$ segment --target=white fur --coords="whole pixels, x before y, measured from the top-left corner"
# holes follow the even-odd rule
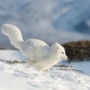
[[[62,46],[56,42],[50,47],[44,42],[40,40],[36,39],[29,39],[24,42],[20,31],[19,28],[16,27],[16,26],[8,24],[4,24],[1,29],[2,33],[7,36],[8,36],[10,40],[12,45],[13,45],[17,48],[22,52],[24,56],[26,56],[28,60],[27,61],[29,64],[31,68],[35,68],[37,70],[41,71],[46,70],[56,64],[61,60],[63,59],[67,59],[67,57],[65,53],[65,49],[62,47],[64,46]]]
[[[15,46],[16,48],[20,48],[21,44],[22,44],[23,40],[21,33],[18,27],[14,26],[15,25],[4,24],[1,28],[2,33],[5,35],[9,37],[11,44]]]

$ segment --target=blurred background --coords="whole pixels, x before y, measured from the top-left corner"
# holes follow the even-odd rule
[[[56,41],[62,44],[68,42],[82,40],[90,40],[90,0],[0,0],[0,27],[4,24],[6,23],[13,24],[19,27],[23,35],[24,40],[28,39],[29,38],[35,38],[40,39],[46,42],[51,45],[52,43]],[[8,38],[0,33],[0,48],[11,48],[12,46],[9,41]]]

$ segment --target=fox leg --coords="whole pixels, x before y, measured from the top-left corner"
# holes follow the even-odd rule
[[[46,69],[48,70],[43,70],[43,72],[48,72],[50,70]]]
[[[34,66],[35,63],[36,65],[37,61],[32,59],[28,59],[26,63],[27,63],[27,67],[29,67],[29,68]]]

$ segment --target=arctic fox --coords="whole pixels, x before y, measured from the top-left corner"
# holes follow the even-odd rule
[[[37,70],[38,71],[42,71],[47,70],[51,67],[59,62],[59,61],[64,59],[65,61],[67,58],[67,56],[66,56],[64,47],[57,43],[58,42],[53,43],[51,47],[49,46],[43,41],[36,39],[29,39],[25,41],[23,41],[22,35],[20,29],[17,27],[13,25],[8,24],[4,24],[1,28],[1,30],[4,35],[8,36],[8,38],[9,38],[12,45],[13,45],[21,51],[23,55],[27,58],[27,62],[31,68],[33,68]]]

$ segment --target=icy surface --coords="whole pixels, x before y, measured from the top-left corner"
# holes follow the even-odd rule
[[[81,90],[79,89],[84,90],[90,90],[90,62],[74,62],[69,64],[65,61],[60,62],[60,64],[66,65],[70,67],[71,66],[73,66],[71,67],[75,69],[78,71],[72,70],[70,70],[71,68],[68,70],[60,70],[60,67],[52,67],[48,72],[44,72],[30,71],[29,68],[27,68],[26,69],[25,64],[8,64],[1,61],[0,62],[0,90]],[[23,55],[18,51],[4,50],[0,50],[0,59],[7,60],[18,60],[20,61],[25,60],[25,57],[21,56]]]

